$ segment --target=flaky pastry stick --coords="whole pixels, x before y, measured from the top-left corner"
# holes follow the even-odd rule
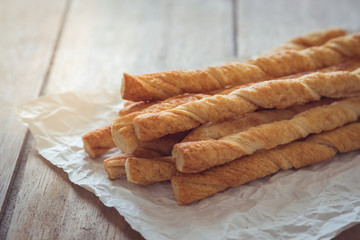
[[[121,154],[123,155],[119,155],[108,158],[104,160],[104,168],[108,175],[108,177],[111,181],[112,180],[127,176],[126,175],[125,166],[125,162],[128,156],[126,155],[128,154]]]
[[[150,158],[127,157],[125,164],[125,169],[127,181],[130,182],[143,185],[147,185],[158,182],[170,180],[175,174],[177,171],[173,160],[171,156],[156,158],[148,159]]]
[[[181,172],[192,173],[199,172],[214,166],[222,164],[243,156],[252,154],[256,151],[263,149],[270,149],[282,144],[286,144],[314,133],[318,133],[331,130],[357,120],[360,115],[360,97],[355,97],[335,102],[331,104],[317,107],[298,114],[289,120],[279,121],[261,125],[249,129],[245,131],[226,136],[217,140],[211,140],[192,142],[187,142],[176,144],[173,149],[172,154],[176,162],[177,169]]]
[[[128,158],[133,157],[141,158],[142,157],[153,158],[157,158],[162,156],[162,154],[156,151],[149,150],[147,149],[142,149],[140,148],[130,153],[127,153],[115,156],[105,159],[103,163],[109,179],[112,180],[126,176],[125,167],[125,163]]]
[[[309,47],[318,46],[322,45],[331,39],[342,36],[346,35],[346,31],[340,28],[329,28],[331,29],[326,29],[312,32],[308,33],[305,34],[290,40],[270,51],[263,54],[261,55],[268,55],[287,50],[297,50],[297,51],[305,49]]]
[[[89,154],[91,158],[94,158],[102,154],[115,147],[115,144],[112,139],[111,132],[111,127],[110,125],[102,128],[91,131],[82,137],[84,150]]]
[[[84,135],[83,139],[85,151],[93,158],[99,156],[109,150],[115,147],[111,134],[109,131],[109,126],[105,126],[105,127],[91,131]],[[168,107],[171,106],[165,103],[168,101],[175,101],[170,99],[162,103],[158,102],[146,103],[143,102],[139,103],[128,103],[124,110],[119,110],[119,115],[122,116],[138,111],[141,111],[146,108],[153,105],[158,104],[163,105],[164,103]],[[360,67],[360,63],[359,59],[352,59],[343,63],[319,70],[319,71],[323,72],[338,71],[340,70],[345,71],[351,71],[355,69]],[[124,141],[131,145],[130,143],[137,143],[126,149],[122,149],[128,151],[134,150],[139,142],[136,138],[135,133],[132,126],[132,121],[128,121],[129,129],[130,134],[123,130]],[[153,143],[149,142],[145,142],[145,147],[148,148]],[[161,139],[154,142],[155,145],[160,146]],[[163,142],[168,143],[168,139],[164,137]],[[225,94],[231,90],[230,88],[226,91],[221,92]],[[181,98],[181,96],[176,97],[172,99]],[[198,98],[192,98],[191,99],[195,100]],[[140,148],[142,147],[140,142]],[[128,145],[125,142],[124,145]],[[163,145],[167,147],[167,144]],[[188,95],[186,95],[182,97],[185,97]]]
[[[346,58],[360,56],[360,34],[355,34],[338,37],[333,39],[320,46],[311,47],[300,51],[286,51],[267,56],[262,57],[242,63],[230,63],[213,67],[207,67],[200,70],[182,70],[148,74],[133,76],[128,74],[124,74],[121,87],[121,92],[124,99],[135,101],[149,101],[165,99],[169,97],[187,92],[204,92],[218,89],[222,89],[228,86],[240,85],[249,83],[283,76],[299,72],[311,71],[333,65],[343,62]]]
[[[207,197],[233,186],[238,186],[253,180],[262,178],[272,174],[280,170],[287,170],[293,168],[298,168],[318,163],[330,159],[338,152],[342,153],[358,149],[360,148],[360,123],[355,123],[327,132],[314,135],[309,137],[304,141],[293,142],[270,150],[258,152],[252,155],[235,160],[227,164],[212,168],[203,172],[194,174],[179,174],[172,178],[171,183],[173,191],[176,201],[180,204],[188,204]]]
[[[165,101],[157,103],[149,107],[142,110],[143,111],[134,112],[122,117],[120,117],[114,121],[111,127],[111,132],[113,140],[115,144],[121,151],[126,152],[130,152],[136,149],[140,145],[142,144],[136,137],[132,123],[134,118],[141,114],[146,114],[159,112],[164,110],[171,109],[179,105],[189,102],[198,100],[205,97],[210,96],[207,94],[185,94],[185,95],[165,100]]]
[[[266,123],[288,119],[292,117],[296,114],[307,110],[311,108],[331,103],[334,100],[324,99],[323,100],[299,106],[294,106],[288,109],[278,110],[265,110],[253,113],[245,114],[217,124],[213,123],[206,124],[192,131],[182,142],[191,141],[196,141],[214,139],[218,139],[227,135],[243,131],[250,128]],[[127,155],[126,162],[127,165],[126,170],[127,181],[135,183],[145,185],[161,181],[171,180],[169,179],[176,173],[175,161],[171,156],[158,158],[148,158],[131,156]],[[123,163],[118,163],[123,167]]]
[[[318,100],[322,97],[337,98],[355,96],[360,94],[360,75],[355,72],[338,71],[326,73],[318,72],[308,74],[298,78],[278,80],[271,80],[252,84],[248,86],[237,89],[226,95],[215,95],[181,105],[172,109],[152,114],[142,114],[137,116],[133,121],[135,132],[138,138],[142,140],[147,141],[158,138],[165,135],[182,131],[194,128],[206,122],[218,122],[240,114],[251,112],[260,108],[285,108],[294,105]]]

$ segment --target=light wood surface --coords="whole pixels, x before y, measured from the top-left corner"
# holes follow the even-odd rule
[[[193,68],[221,62],[236,57],[245,59],[270,49],[295,36],[317,29],[336,26],[344,27],[352,31],[359,31],[360,16],[357,12],[360,2],[355,0],[339,1],[316,0],[312,1],[261,0],[257,1],[217,0],[205,1],[134,0],[121,1],[115,0],[99,1],[93,0],[64,0],[48,1],[0,0],[0,69],[1,113],[0,122],[3,127],[0,140],[0,148],[3,156],[0,160],[0,202],[1,206],[0,239],[142,239],[141,235],[132,229],[114,209],[105,206],[91,193],[69,181],[67,174],[38,155],[33,138],[22,125],[17,122],[10,109],[29,100],[45,94],[100,88],[119,88],[122,72],[135,74],[173,69]],[[360,233],[360,224],[340,234],[336,239],[355,239]]]
[[[38,97],[42,87],[54,49],[54,47],[59,29],[64,8],[64,1],[55,1],[52,3],[40,0],[33,1],[9,0],[7,1],[0,1],[0,87],[1,94],[0,113],[1,134],[0,143],[0,151],[3,156],[0,161],[0,204],[2,211],[4,202],[16,174],[18,160],[22,156],[25,144],[26,128],[17,121],[12,113],[12,108],[25,102]]]

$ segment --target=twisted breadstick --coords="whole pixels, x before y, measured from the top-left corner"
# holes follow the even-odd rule
[[[328,160],[338,152],[346,152],[358,149],[360,148],[360,123],[355,123],[331,131],[311,136],[304,141],[290,143],[267,151],[261,151],[249,156],[235,160],[227,164],[212,168],[203,172],[195,174],[179,174],[172,178],[171,182],[173,191],[175,198],[179,204],[187,204],[204,198],[214,194],[232,186],[238,186],[253,180],[261,178],[274,173],[280,170],[287,170],[293,168],[298,168]]]
[[[147,108],[152,106],[153,105],[159,103],[157,102],[131,102],[129,101],[125,103],[123,108],[118,111],[118,116],[121,117],[129,114],[135,112],[141,111]]]
[[[152,158],[153,159],[143,158],[131,157],[127,159],[125,165],[126,176],[129,183],[130,182],[135,183],[143,185],[147,185],[158,182],[170,180],[174,176],[176,172],[176,168],[172,158],[168,157]]]
[[[112,137],[116,145],[121,151],[126,152],[130,152],[137,148],[140,143],[135,134],[132,122],[134,118],[141,114],[152,113],[161,112],[159,111],[170,109],[182,104],[193,101],[209,96],[210,95],[204,94],[186,94],[179,97],[171,98],[153,105],[140,111],[132,113],[122,117],[120,117],[114,121],[111,127],[111,131]]]
[[[129,152],[135,149],[140,142],[140,148],[143,142],[137,140],[132,124],[132,119],[136,116],[142,112],[138,111],[150,106],[155,111],[154,109],[159,108],[159,110],[173,107],[187,101],[176,100],[174,99],[189,98],[188,100],[196,100],[201,99],[196,97],[189,97],[193,95],[186,95],[180,96],[167,100],[162,103],[144,103],[134,104],[127,106],[124,111],[120,110],[122,117],[117,120],[122,123],[117,127],[122,126],[121,132],[124,140],[125,141],[124,145],[131,145],[131,143],[136,143],[127,149],[121,149],[124,151]],[[83,136],[84,148],[87,153],[93,158],[98,156],[115,147],[110,130],[110,126],[105,126],[105,127],[91,131]],[[360,63],[359,59],[354,59],[338,65],[337,65],[321,70],[322,72],[326,72],[340,70],[344,70],[349,71],[356,69]],[[220,92],[223,94],[227,94],[232,89],[228,89],[228,90]],[[130,118],[125,116],[125,114],[133,114]],[[162,108],[151,105],[163,106]],[[196,95],[199,96],[208,96],[207,94],[205,95]],[[168,139],[163,139],[165,143]],[[146,145],[151,145],[151,143],[146,143]],[[172,102],[175,104],[167,104]],[[127,133],[126,129],[130,129]],[[139,112],[134,115],[134,112]],[[129,127],[125,127],[126,124]],[[126,136],[130,136],[127,139]]]
[[[83,136],[84,150],[93,158],[99,156],[109,150],[115,147],[110,130],[110,126],[105,126],[105,127],[91,131]],[[163,103],[157,102],[139,102],[135,103],[133,102],[127,103],[125,107],[119,111],[119,116],[123,117],[128,114],[141,111],[153,105],[157,104],[161,105],[166,104],[170,109],[171,105],[166,102],[176,101],[172,99],[178,99],[183,97],[187,98],[187,94],[182,96],[178,96],[167,100]],[[351,59],[349,61],[320,70],[322,72],[341,71],[351,71],[355,69],[360,67],[360,59]],[[127,123],[129,127],[131,134],[124,134],[123,137],[125,143],[121,145],[129,146],[133,146],[131,147],[121,149],[126,152],[130,152],[136,148],[138,143],[140,143],[140,148],[142,142],[137,140],[135,133],[132,126],[132,120],[128,120]],[[233,89],[228,89],[220,92],[223,94],[228,94]],[[119,118],[121,119],[116,121],[121,121],[124,127],[126,121]],[[193,100],[197,100],[197,98],[192,98]],[[135,145],[130,144],[135,142]],[[209,93],[210,96],[213,93]],[[172,105],[176,107],[176,104]],[[126,136],[131,136],[127,138]],[[152,143],[147,143],[148,145]],[[126,133],[126,131],[122,130]]]
[[[289,119],[297,113],[302,112],[314,107],[329,104],[334,101],[327,99],[323,99],[323,100],[299,106],[294,106],[288,109],[278,110],[265,110],[254,113],[245,114],[223,122],[216,124],[213,123],[204,125],[192,131],[182,142],[189,141],[196,141],[212,139],[217,139],[233,133],[239,132],[262,124],[280,120]],[[129,182],[145,185],[161,181],[170,180],[172,176],[176,173],[175,161],[171,156],[159,158],[139,157],[126,155],[126,175]],[[124,168],[124,162],[119,162],[120,167]]]
[[[104,168],[108,175],[108,177],[111,181],[112,180],[126,176],[125,166],[125,162],[128,156],[126,154],[115,156],[105,159],[103,163],[104,164]]]
[[[360,93],[360,75],[356,73],[343,71],[326,73],[317,72],[293,79],[273,80],[263,82],[255,83],[247,87],[243,87],[236,90],[227,95],[216,95],[184,104],[172,109],[152,114],[140,115],[133,119],[133,123],[137,137],[142,140],[146,141],[158,138],[165,135],[182,131],[194,128],[206,122],[218,122],[243,113],[251,112],[259,108],[285,108],[295,104],[302,104],[311,101],[319,100],[321,96],[333,98],[355,96]]]
[[[89,154],[91,158],[94,158],[100,155],[114,147],[115,147],[115,145],[112,139],[111,132],[111,127],[109,126],[105,126],[105,127],[91,131],[82,137],[84,150]]]
[[[131,153],[127,153],[115,156],[108,158],[103,161],[104,167],[108,175],[108,178],[111,180],[126,176],[125,166],[125,162],[126,162],[128,158],[132,158],[134,157],[141,158],[145,157],[150,158],[155,158],[160,157],[163,155],[162,154],[156,151],[154,151],[146,149],[139,148]]]
[[[317,31],[311,32],[295,38],[290,40],[286,42],[282,45],[264,54],[262,54],[263,56],[287,50],[297,50],[297,51],[305,49],[309,47],[322,45],[331,39],[342,36],[346,35],[346,31],[342,29],[338,28],[330,28],[332,29],[328,29]]]
[[[348,123],[356,121],[360,115],[360,97],[355,97],[333,103],[334,104],[317,107],[295,115],[292,119],[275,122],[254,127],[242,132],[223,137],[218,140],[211,140],[176,144],[173,149],[172,154],[176,161],[176,166],[179,171],[189,173],[202,171],[211,167],[225,163],[245,155],[249,155],[260,149],[270,149],[282,144],[286,144],[300,138],[303,138],[313,133],[319,133],[323,131],[328,131]]]
[[[321,46],[312,47],[299,51],[287,51],[267,56],[262,57],[242,63],[231,63],[213,67],[207,67],[201,70],[186,70],[172,71],[134,76],[128,74],[124,74],[121,87],[121,94],[124,99],[136,101],[150,101],[163,99],[186,92],[204,92],[223,88],[227,86],[239,85],[273,78],[287,75],[299,72],[310,71],[340,63],[349,57],[360,56],[360,34],[355,34],[339,37],[331,40]]]

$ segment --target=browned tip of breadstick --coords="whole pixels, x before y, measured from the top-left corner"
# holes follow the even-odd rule
[[[105,159],[103,163],[105,169],[108,174],[108,178],[112,180],[122,177],[124,177],[126,176],[125,167],[125,163],[127,156],[128,155],[118,155],[120,156],[116,156]]]
[[[125,135],[119,131],[117,131],[113,130],[112,132],[113,141],[120,150],[126,153],[129,152],[133,151],[137,146],[137,142],[138,142],[136,138],[134,138],[131,136],[128,137],[126,133]],[[113,123],[112,128],[114,129],[116,125],[114,124]]]
[[[98,156],[115,147],[115,144],[112,139],[111,132],[111,127],[109,126],[105,126],[105,127],[91,131],[82,137],[84,149],[90,156],[90,157],[94,158]]]
[[[167,181],[171,179],[175,175],[176,171],[175,165],[171,162],[171,157],[156,158],[152,159],[142,158],[128,157],[125,164],[125,168],[127,179],[130,182],[138,184],[145,185],[151,184],[156,182]]]
[[[162,100],[172,96],[176,95],[176,92],[170,95],[163,91],[158,90],[153,87],[145,81],[142,81],[140,77],[143,77],[146,81],[148,74],[144,74],[139,77],[130,75],[131,74],[124,73],[122,81],[120,90],[122,98],[133,101],[153,101]],[[157,82],[156,78],[156,74],[152,74],[153,78],[153,81]],[[177,92],[178,95],[182,92]],[[142,97],[147,96],[149,97]]]

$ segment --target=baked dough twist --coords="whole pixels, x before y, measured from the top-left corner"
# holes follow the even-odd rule
[[[289,50],[297,50],[297,51],[305,49],[309,47],[322,45],[331,39],[342,36],[346,35],[346,31],[340,28],[329,28],[331,29],[326,29],[312,32],[305,34],[290,40],[270,51],[265,53],[266,54],[262,54],[262,56],[273,54],[279,52]]]
[[[115,147],[115,144],[112,139],[111,132],[111,127],[110,125],[102,128],[91,131],[87,133],[82,137],[84,150],[89,154],[91,158],[94,158],[102,154]]]
[[[111,132],[113,140],[119,149],[124,152],[130,152],[136,149],[139,145],[143,144],[137,138],[135,134],[134,128],[132,124],[134,118],[141,114],[156,113],[164,110],[171,109],[179,105],[200,99],[211,95],[205,94],[184,94],[184,95],[168,99],[162,102],[158,102],[157,104],[154,104],[149,107],[137,112],[134,112],[124,116],[120,117],[113,121],[111,128]]]
[[[105,126],[105,127],[91,131],[83,136],[84,148],[87,153],[93,158],[99,156],[109,150],[115,147],[115,145],[112,139],[111,133],[109,133],[109,126]],[[124,116],[128,114],[142,110],[156,104],[161,104],[158,102],[126,102],[123,109],[119,110],[119,116]],[[343,63],[319,70],[319,71],[323,72],[340,71],[352,71],[360,67],[360,59],[352,59]],[[131,126],[131,130],[132,134],[129,140],[123,140],[131,142],[131,139],[136,139],[135,133],[132,126]],[[221,91],[222,94],[226,94],[232,91],[229,89]],[[151,142],[146,143],[147,146],[151,145]],[[130,147],[126,152],[133,150]],[[287,78],[296,77],[294,76],[288,76]],[[128,123],[132,125],[132,121]],[[133,149],[137,148],[134,145]],[[304,75],[307,73],[301,73]],[[171,101],[171,99],[165,101]],[[153,147],[150,149],[154,149]]]
[[[182,141],[183,142],[199,141],[210,140],[216,140],[231,134],[234,134],[262,124],[270,123],[276,121],[286,120],[291,118],[295,115],[299,113],[310,109],[319,106],[331,104],[335,100],[331,99],[324,98],[323,100],[307,103],[308,104],[298,105],[292,106],[286,109],[261,110],[261,111],[239,115],[219,123],[208,122],[192,130]]]
[[[356,34],[338,37],[331,40],[320,46],[311,47],[300,51],[287,51],[276,53],[272,55],[260,57],[254,60],[250,60],[244,63],[237,63],[235,62],[213,67],[208,67],[198,70],[181,70],[132,76],[125,73],[121,85],[121,94],[124,99],[135,101],[151,101],[164,99],[187,92],[204,92],[223,88],[230,86],[240,85],[249,83],[283,76],[299,72],[311,71],[328,66],[340,63],[349,57],[360,56],[360,34]]]
[[[260,108],[285,108],[294,105],[318,100],[322,97],[337,98],[355,96],[360,94],[360,75],[355,72],[338,71],[326,73],[318,72],[312,73],[298,78],[278,80],[271,80],[263,82],[254,83],[248,86],[237,89],[226,95],[216,95],[184,104],[169,110],[151,114],[142,114],[133,119],[133,123],[137,137],[142,140],[147,141],[158,138],[165,135],[182,131],[194,128],[206,122],[219,122],[237,115],[250,112]]]
[[[175,165],[172,158],[170,156],[166,157],[154,158],[151,159],[147,158],[143,158],[131,157],[127,158],[125,164],[125,169],[127,181],[130,182],[143,185],[147,185],[158,182],[170,180],[177,172]]]
[[[189,143],[187,142],[176,144],[173,149],[172,154],[176,162],[176,166],[179,171],[189,173],[199,172],[214,166],[222,164],[243,156],[252,154],[256,151],[263,149],[270,149],[282,144],[286,144],[314,133],[318,133],[331,130],[357,120],[360,115],[360,97],[354,97],[327,105],[316,107],[295,115],[292,119],[274,122],[257,126],[242,132],[226,136],[217,140],[198,141]]]
[[[133,157],[140,158],[145,158],[143,157],[152,158],[157,158],[162,156],[162,154],[156,151],[149,150],[147,149],[142,149],[140,148],[130,153],[127,153],[115,156],[108,158],[103,161],[104,168],[106,171],[110,180],[112,180],[126,176],[125,165],[126,160]]]
[[[302,112],[314,107],[329,104],[334,101],[330,99],[323,99],[323,100],[298,106],[294,106],[288,109],[278,110],[265,110],[253,113],[245,114],[223,122],[215,124],[213,123],[206,124],[192,131],[182,142],[214,139],[218,139],[227,135],[242,131],[261,124],[292,118],[297,113]],[[125,161],[119,161],[118,164],[114,164],[115,162],[111,161],[112,165],[107,168],[118,168],[126,172],[127,180],[134,183],[145,185],[151,184],[156,182],[170,180],[172,176],[176,173],[175,161],[171,156],[158,158],[160,157],[153,158],[149,155],[145,157],[138,157],[133,154],[124,154],[124,158],[126,159],[126,171],[125,168]]]
[[[171,183],[173,191],[176,201],[180,204],[187,204],[204,198],[233,186],[238,186],[247,182],[267,176],[281,170],[287,170],[293,168],[298,168],[321,162],[329,159],[334,156],[337,152],[346,152],[358,149],[360,148],[360,123],[354,123],[337,129],[308,137],[305,141],[300,141],[287,144],[270,150],[258,152],[252,155],[235,160],[227,164],[215,167],[200,173],[190,174],[179,174],[172,178]]]

